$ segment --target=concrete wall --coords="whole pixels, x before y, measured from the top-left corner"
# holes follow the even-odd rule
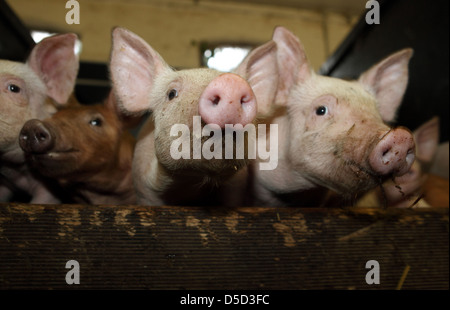
[[[68,25],[65,19],[68,11],[65,7],[66,0],[7,0],[10,6],[28,27],[59,32],[75,32],[81,37],[83,48],[80,58],[87,61],[106,62],[109,58],[111,42],[111,29],[115,26],[126,27],[142,37],[159,52],[170,65],[180,68],[198,67],[200,63],[200,41],[227,42],[234,41],[260,44],[270,39],[275,26],[282,25],[294,32],[302,41],[307,51],[311,63],[317,70],[348,33],[360,16],[346,16],[330,12],[321,12],[305,10],[280,8],[276,6],[267,6],[232,3],[211,3],[203,1],[171,0],[129,0],[125,1],[115,0],[79,0],[80,8],[80,25]]]

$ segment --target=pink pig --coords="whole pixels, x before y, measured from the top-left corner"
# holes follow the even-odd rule
[[[111,60],[111,76],[118,99],[124,110],[136,114],[152,111],[152,117],[144,126],[139,134],[133,161],[133,177],[139,203],[152,205],[171,204],[201,204],[205,205],[218,204],[233,205],[241,203],[247,180],[248,157],[241,159],[195,158],[191,151],[187,153],[189,158],[174,158],[170,151],[174,138],[171,134],[173,127],[180,125],[188,131],[194,133],[189,139],[193,143],[195,132],[194,118],[201,119],[201,126],[214,125],[222,131],[227,124],[239,124],[243,126],[254,123],[257,110],[257,103],[265,106],[274,99],[277,83],[276,44],[272,41],[254,50],[233,73],[225,73],[206,68],[175,71],[169,66],[162,57],[142,39],[133,33],[121,28],[116,28],[113,32],[113,46]]]
[[[378,185],[391,176],[401,176],[408,172],[415,159],[415,146],[412,134],[405,128],[389,128],[384,122],[393,122],[407,85],[408,77],[408,63],[412,53],[412,49],[405,49],[386,58],[362,74],[357,81],[350,81],[317,75],[308,63],[305,51],[299,40],[291,32],[279,26],[274,32],[273,39],[277,44],[279,75],[278,91],[274,105],[267,121],[278,125],[279,160],[277,169],[271,170],[262,170],[254,169],[255,179],[254,191],[256,198],[254,203],[258,205],[284,205],[291,204],[299,206],[311,205],[319,206],[328,188],[346,197],[352,197],[357,193],[365,191]]]
[[[56,112],[57,108],[64,105],[69,101],[73,99],[72,94],[78,70],[78,59],[74,52],[74,46],[77,38],[76,34],[62,34],[45,39],[35,46],[25,64],[11,61],[0,60],[0,170],[0,201],[10,201],[13,192],[24,193],[31,196],[31,203],[56,203],[60,201],[49,191],[46,185],[29,171],[25,163],[24,155],[19,145],[19,133],[24,123],[30,119],[43,119]]]

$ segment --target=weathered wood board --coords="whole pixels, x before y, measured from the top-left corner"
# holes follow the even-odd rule
[[[0,204],[0,289],[257,289],[449,289],[449,251],[448,208],[399,210],[367,209],[244,208],[226,209],[222,208],[114,206]],[[79,262],[80,284],[67,285],[65,278],[71,267],[66,270],[66,264],[70,259]],[[380,284],[367,285],[366,274],[373,270],[365,266],[370,259],[379,262]]]

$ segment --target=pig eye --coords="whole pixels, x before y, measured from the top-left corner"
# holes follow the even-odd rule
[[[323,106],[319,106],[316,110],[316,115],[321,116],[325,115],[325,113],[326,115],[328,111],[327,107]]]
[[[172,100],[178,96],[178,93],[176,89],[171,89],[167,94],[168,99],[171,100]]]
[[[21,90],[22,89],[18,86],[14,84],[9,84],[8,86],[8,90],[14,93],[19,93]]]
[[[94,118],[96,119],[92,119],[89,123],[90,123],[90,125],[99,127],[102,126],[102,120],[98,118]]]

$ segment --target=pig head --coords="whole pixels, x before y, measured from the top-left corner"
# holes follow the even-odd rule
[[[395,177],[384,182],[380,187],[366,194],[357,201],[356,206],[369,207],[396,207],[400,208],[413,207],[430,207],[426,201],[427,195],[423,191],[423,186],[428,177],[430,167],[437,151],[439,140],[439,117],[434,117],[423,124],[413,132],[416,148],[416,159],[408,172],[401,176]]]
[[[408,77],[408,62],[412,54],[412,49],[406,49],[391,55],[362,74],[357,81],[350,81],[317,75],[309,65],[304,48],[297,37],[283,27],[277,27],[274,32],[273,39],[277,44],[278,51],[279,83],[275,109],[269,122],[279,124],[279,163],[277,169],[270,171],[257,171],[257,191],[264,202],[277,203],[276,195],[303,192],[321,187],[331,189],[342,195],[351,196],[374,187],[389,177],[402,175],[408,172],[415,158],[413,135],[405,128],[391,128],[384,123],[394,121],[397,109],[400,104],[407,85]],[[302,206],[302,200],[291,202]]]
[[[18,142],[19,133],[24,123],[30,119],[42,119],[48,117],[60,107],[65,105],[70,101],[75,100],[72,94],[78,69],[78,59],[74,52],[74,46],[77,38],[76,34],[63,34],[44,39],[34,47],[26,63],[21,63],[4,60],[0,60],[0,190],[0,201],[8,201],[14,191],[25,193],[31,196],[31,202],[47,203],[52,202],[57,202],[56,198],[49,192],[45,185],[34,177],[28,170],[25,164],[23,153]]]
[[[210,125],[223,130],[226,124],[239,124],[243,126],[253,123],[257,112],[257,102],[272,101],[275,95],[277,70],[275,59],[276,53],[276,43],[271,42],[254,50],[234,73],[226,73],[204,68],[197,69],[173,70],[154,49],[138,36],[122,28],[116,28],[113,32],[113,46],[110,71],[115,90],[122,108],[129,113],[138,114],[148,111],[152,111],[152,118],[144,126],[139,135],[133,162],[133,176],[139,203],[156,205],[165,204],[216,204],[227,186],[234,189],[243,188],[246,177],[247,157],[240,159],[194,158],[192,149],[188,158],[174,159],[170,152],[172,142],[178,138],[170,133],[174,125],[182,124],[192,135],[188,136],[192,146],[194,138],[194,117],[201,118],[201,126]],[[225,201],[230,202],[233,197],[227,197]],[[204,136],[200,142],[205,142]]]
[[[120,113],[116,107],[114,96],[112,91],[104,104],[88,105],[80,105],[66,108],[57,112],[50,118],[43,120],[32,119],[26,122],[20,133],[20,145],[25,153],[30,166],[43,176],[57,180],[65,192],[66,196],[74,202],[92,204],[134,204],[136,200],[131,175],[131,166],[135,140],[133,136],[126,130],[128,119]]]

